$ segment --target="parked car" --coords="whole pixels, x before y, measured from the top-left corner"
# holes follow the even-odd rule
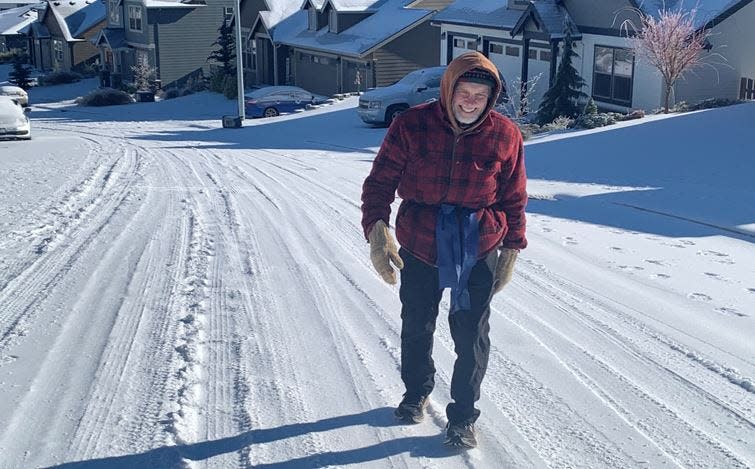
[[[293,86],[271,86],[261,88],[245,94],[245,113],[247,117],[274,117],[284,113],[292,112],[297,110],[306,108],[306,106],[320,104],[327,102],[329,98],[314,94],[299,87]]]
[[[416,70],[409,73],[393,85],[371,89],[363,94],[359,100],[358,114],[365,123],[390,125],[394,117],[410,107],[439,98],[441,77],[446,67],[440,66]]]
[[[28,106],[28,95],[26,91],[19,87],[10,85],[0,86],[0,96],[7,96],[18,102],[18,104],[24,107]]]
[[[9,97],[5,96],[0,96],[0,138],[13,138],[31,140],[31,128],[30,121],[27,115],[31,109],[27,107],[20,106],[16,101]]]

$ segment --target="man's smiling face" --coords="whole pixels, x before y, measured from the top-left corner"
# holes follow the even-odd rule
[[[487,108],[487,104],[491,93],[491,87],[487,85],[473,82],[461,81],[456,84],[452,99],[452,111],[457,121],[462,124],[471,124],[475,122]]]

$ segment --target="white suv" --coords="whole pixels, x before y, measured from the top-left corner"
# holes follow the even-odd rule
[[[439,99],[441,77],[446,68],[445,65],[417,70],[410,73],[396,83],[387,87],[375,88],[364,93],[359,100],[358,114],[365,123],[389,125],[395,116],[412,106]]]

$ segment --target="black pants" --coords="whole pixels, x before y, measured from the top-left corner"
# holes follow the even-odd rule
[[[487,368],[490,347],[489,334],[490,303],[497,252],[493,251],[488,257],[477,262],[472,271],[468,285],[471,299],[471,310],[461,310],[449,316],[449,323],[457,357],[454,367],[451,385],[451,396],[453,400],[446,408],[448,420],[454,423],[475,422],[481,412],[473,406],[480,397],[480,387]],[[401,360],[401,375],[408,396],[427,396],[433,390],[435,369],[432,357],[433,339],[442,291],[439,287],[438,269],[421,261],[402,248],[399,252],[404,264],[401,274],[400,299],[402,303]]]

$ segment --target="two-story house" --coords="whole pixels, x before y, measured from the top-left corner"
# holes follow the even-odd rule
[[[82,65],[94,63],[98,56],[98,50],[91,44],[90,40],[97,35],[104,26],[106,9],[103,0],[47,0],[47,4],[37,21],[32,24],[28,31],[32,64],[40,70],[70,70]]]
[[[755,2],[751,0],[701,0],[686,2],[679,0],[492,0],[456,0],[433,19],[441,29],[441,61],[446,63],[467,50],[478,50],[490,58],[497,66],[508,83],[537,80],[529,101],[532,111],[537,109],[556,72],[565,32],[570,31],[578,56],[573,64],[587,84],[584,90],[603,109],[622,111],[638,108],[649,110],[659,108],[663,101],[663,81],[658,71],[645,61],[634,56],[625,21],[640,26],[638,12],[655,17],[664,9],[689,13],[696,8],[696,29],[711,29],[711,49],[702,56],[707,66],[685,76],[674,88],[675,100],[693,102],[714,97],[735,99],[739,97],[752,99],[755,73],[755,57],[749,44],[755,43]]]
[[[207,75],[211,64],[207,59],[214,48],[213,44],[218,38],[218,29],[224,21],[233,21],[235,0],[107,0],[107,26],[95,40],[104,69],[112,74],[111,84],[116,85],[122,81],[131,81],[133,77],[133,67],[141,62],[155,69],[155,78],[164,87],[177,86],[192,77]]]

